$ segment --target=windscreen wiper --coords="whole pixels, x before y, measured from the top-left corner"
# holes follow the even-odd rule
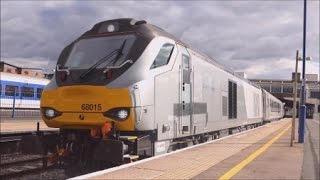
[[[127,39],[125,39],[122,44],[120,48],[119,47],[119,52],[116,57],[116,58],[106,65],[106,67],[104,71],[102,72],[105,73],[109,70],[112,69],[118,69],[122,67],[126,64],[128,63],[132,64],[134,62],[130,59],[129,59],[125,61],[121,64],[117,66],[115,66],[116,62],[123,56],[123,50],[125,46],[126,42]],[[107,66],[112,63],[113,63],[112,66]]]
[[[90,67],[87,71],[83,73],[80,77],[82,80],[85,77],[91,72],[111,57],[113,56],[115,52],[118,52],[115,58],[108,64],[107,63],[107,67],[112,61],[113,63],[113,67],[117,61],[121,58],[123,54],[123,50],[125,46],[126,42],[127,39],[125,39],[122,44],[120,48],[115,50],[108,54],[104,57],[101,59],[96,63]]]
[[[119,47],[119,52],[116,57],[113,61],[113,67],[119,59],[123,56],[123,50],[125,46],[127,39],[125,39],[122,44],[120,48]]]
[[[86,71],[82,74],[80,75],[80,79],[83,79],[85,77],[91,72],[95,69],[100,65],[106,61],[111,57],[117,52],[119,52],[119,49],[115,49],[115,50],[111,52],[102,58],[94,64]]]

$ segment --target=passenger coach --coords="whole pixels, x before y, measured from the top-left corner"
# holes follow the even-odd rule
[[[49,80],[40,78],[25,76],[18,74],[0,72],[0,108],[9,110],[13,108],[23,110],[40,110],[40,99],[44,88],[49,82]]]

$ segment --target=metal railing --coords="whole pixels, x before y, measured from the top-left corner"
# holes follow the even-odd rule
[[[1,94],[0,99],[0,107],[1,119],[16,118],[39,118],[41,117],[40,110],[40,99],[41,95],[36,92],[24,92],[18,93],[15,91],[11,92],[7,91],[6,93]]]

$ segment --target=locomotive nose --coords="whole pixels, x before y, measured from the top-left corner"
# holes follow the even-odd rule
[[[114,121],[117,128],[125,130],[134,130],[134,123],[132,105],[129,90],[126,88],[110,89],[103,86],[94,86],[85,85],[81,86],[70,86],[60,87],[54,90],[44,90],[41,104],[42,116],[45,122],[49,127],[64,128],[80,128],[101,127],[107,122]],[[59,114],[55,116],[55,112],[59,112]]]

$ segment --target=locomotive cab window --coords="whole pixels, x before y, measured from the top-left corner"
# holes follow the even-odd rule
[[[15,96],[19,96],[19,90],[18,86],[8,85],[6,85],[5,88],[5,95],[8,96],[14,96],[14,92],[15,92]]]
[[[108,66],[118,66],[124,62],[136,38],[134,35],[128,34],[130,35],[113,36],[99,37],[82,39],[75,43],[65,64],[64,67],[70,69],[88,69],[94,65],[98,64],[97,68],[104,68]],[[119,52],[123,55],[118,56]]]
[[[152,65],[150,69],[156,68],[162,66],[167,65],[169,61],[174,48],[174,45],[172,44],[166,43],[168,44],[164,44],[161,48]]]

